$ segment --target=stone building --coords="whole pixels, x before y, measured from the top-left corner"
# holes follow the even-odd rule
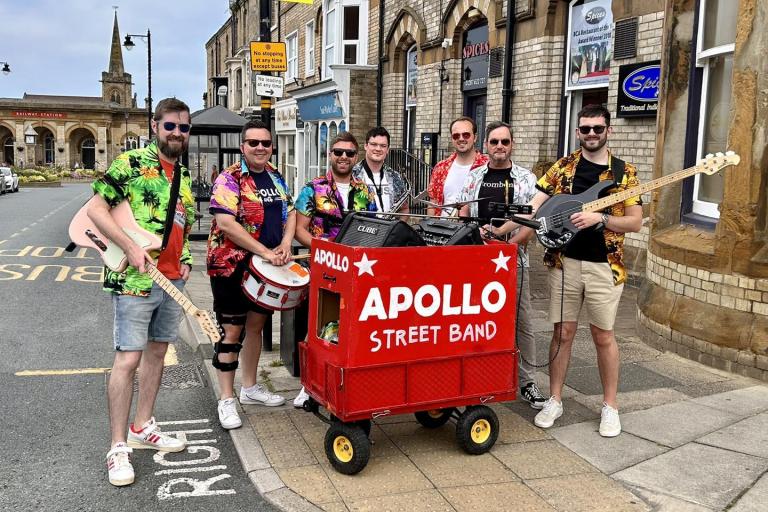
[[[136,99],[132,91],[131,75],[125,72],[117,18],[115,15],[112,35],[108,70],[101,73],[102,95],[97,97],[25,94],[20,98],[0,98],[0,145],[3,151],[0,161],[17,166],[48,165],[105,169],[114,157],[127,148],[135,148],[148,138],[148,116],[146,108],[137,108]]]

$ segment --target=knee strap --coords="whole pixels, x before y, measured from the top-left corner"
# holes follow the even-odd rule
[[[241,326],[239,325],[245,325],[246,319],[246,315],[235,315],[216,313],[217,322],[221,325],[225,324]]]
[[[213,367],[218,370],[226,372],[235,371],[239,365],[239,361],[237,360],[227,363],[221,362],[218,357],[219,353],[239,353],[242,348],[242,343],[233,343],[235,344],[218,342],[214,344],[214,352],[212,362]]]

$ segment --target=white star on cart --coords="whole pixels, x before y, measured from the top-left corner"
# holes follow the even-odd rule
[[[495,273],[502,269],[509,271],[507,264],[511,257],[512,256],[505,256],[502,251],[500,251],[498,257],[491,260],[496,266]]]
[[[367,254],[363,253],[362,259],[360,261],[352,263],[358,268],[358,277],[366,273],[374,276],[372,268],[374,264],[376,264],[378,260],[368,260]]]

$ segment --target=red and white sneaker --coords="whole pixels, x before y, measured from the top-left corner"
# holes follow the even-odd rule
[[[153,449],[164,452],[179,452],[185,449],[185,442],[161,432],[155,421],[153,416],[148,422],[144,424],[141,430],[137,431],[132,423],[129,429],[127,443],[129,447],[137,449]]]
[[[130,455],[133,451],[124,443],[118,443],[107,453],[106,460],[107,465],[109,482],[115,486],[125,486],[133,483],[135,477],[134,470],[130,461]]]

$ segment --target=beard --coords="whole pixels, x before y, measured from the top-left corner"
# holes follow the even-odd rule
[[[187,149],[188,145],[188,140],[183,138],[170,137],[165,139],[158,138],[158,147],[160,152],[167,157],[173,159],[179,158]],[[176,145],[172,146],[169,142],[178,142],[182,143],[176,147]]]
[[[596,152],[602,149],[606,145],[607,141],[607,137],[602,137],[597,140],[589,140],[581,141],[582,148],[590,152]]]

